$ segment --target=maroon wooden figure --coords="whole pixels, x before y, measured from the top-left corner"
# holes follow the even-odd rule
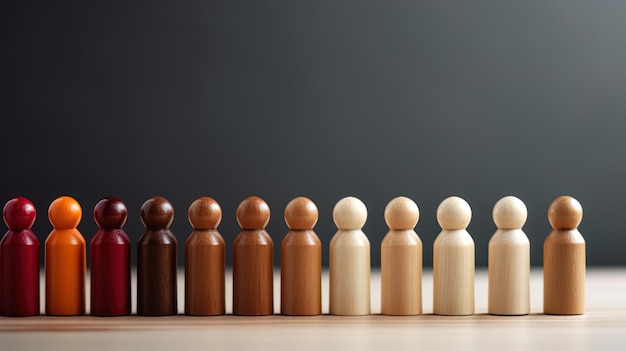
[[[125,204],[117,198],[109,197],[98,202],[94,210],[94,219],[99,228],[91,242],[91,314],[95,316],[118,316],[129,315],[131,311],[130,247],[130,240],[122,228],[126,221],[128,213]]]
[[[27,316],[38,315],[40,311],[39,300],[39,241],[31,230],[36,218],[36,211],[34,205],[27,199],[23,197],[18,197],[8,201],[4,207],[3,214],[4,220],[9,229],[0,243],[0,313],[5,316]]]

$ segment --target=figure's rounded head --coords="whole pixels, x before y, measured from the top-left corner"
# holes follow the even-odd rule
[[[285,209],[284,216],[285,221],[290,230],[305,230],[312,229],[318,221],[318,210],[315,204],[309,199],[305,197],[297,197],[289,202]]]
[[[173,221],[174,215],[174,211],[170,202],[166,199],[159,196],[155,196],[145,201],[141,208],[140,215],[142,222],[147,229],[168,229]]]
[[[581,204],[574,198],[570,196],[561,196],[554,200],[549,207],[548,212],[548,218],[551,226],[556,230],[576,229],[582,220],[583,212]]]
[[[120,200],[114,197],[108,197],[99,201],[94,208],[94,219],[99,228],[108,230],[113,229],[119,229],[123,227],[127,220],[128,212],[124,203]]]
[[[48,212],[48,219],[55,229],[75,229],[78,225],[82,217],[82,210],[80,205],[74,198],[67,196],[61,196],[53,201],[49,207]]]
[[[349,196],[338,201],[334,207],[333,212],[333,219],[336,225],[339,230],[361,230],[367,219],[367,209],[364,203],[356,197]]]
[[[385,209],[384,214],[385,221],[391,230],[410,230],[415,227],[419,219],[419,209],[416,203],[407,197],[402,196],[395,198],[388,203]]]
[[[24,197],[17,197],[8,201],[5,205],[3,211],[3,215],[4,221],[11,231],[16,231],[27,230],[31,228],[35,221],[36,217],[36,209],[31,201]]]
[[[513,196],[506,196],[499,200],[494,206],[492,213],[492,215],[494,222],[499,229],[521,229],[527,220],[527,209],[523,201]]]
[[[245,230],[264,229],[268,223],[270,218],[270,210],[268,205],[261,197],[251,196],[242,201],[238,207],[236,213],[237,220],[241,228]]]
[[[450,196],[439,204],[437,211],[437,220],[442,229],[447,230],[457,230],[466,229],[471,220],[472,213],[471,208],[465,200],[456,196]]]
[[[194,229],[202,230],[205,229],[216,229],[222,220],[222,210],[217,201],[209,197],[200,197],[191,204],[188,210],[188,218],[189,222]]]

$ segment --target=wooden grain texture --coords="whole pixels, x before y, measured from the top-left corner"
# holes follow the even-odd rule
[[[419,218],[419,209],[413,201],[405,197],[398,197],[389,202],[384,211],[385,220],[390,230],[385,236],[381,244],[381,313],[389,315],[418,315],[422,313],[422,242],[413,229]]]
[[[192,203],[188,212],[188,219],[194,229],[185,243],[185,314],[199,316],[220,315],[225,313],[225,242],[217,228],[222,218],[222,209],[214,199],[207,197],[202,197]]]
[[[269,207],[261,198],[252,196],[244,200],[238,207],[236,217],[242,229],[235,239],[233,245],[233,314],[238,315],[260,316],[274,314],[273,283],[273,267],[274,247],[272,239],[264,229],[269,221],[270,215]]]

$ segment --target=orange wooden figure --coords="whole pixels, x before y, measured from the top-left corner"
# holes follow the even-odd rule
[[[77,228],[82,216],[82,209],[76,200],[67,196],[62,196],[52,202],[48,211],[48,218],[54,228],[49,235],[45,244],[45,278],[46,292],[45,309],[47,315],[81,315],[85,313],[85,284],[86,244],[85,240]]]
[[[318,221],[318,210],[315,204],[309,199],[305,197],[297,197],[287,204],[284,215],[285,221],[290,230],[282,241],[281,248],[281,315],[321,315],[321,282],[322,250],[321,241],[312,229]]]
[[[222,218],[222,211],[220,205],[213,199],[209,197],[201,197],[192,203],[188,211],[188,219],[194,230],[187,239],[185,246],[185,315],[221,315],[225,313],[225,243],[217,228]]]
[[[270,209],[263,199],[253,196],[246,199],[239,205],[236,215],[238,222],[242,229],[235,239],[233,246],[233,315],[268,315],[273,314],[273,264],[274,248],[272,239],[264,229],[270,219]]]

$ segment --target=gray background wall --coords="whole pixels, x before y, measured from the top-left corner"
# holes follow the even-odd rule
[[[187,206],[197,197],[207,195],[220,201],[225,215],[220,229],[230,249],[238,228],[234,214],[239,201],[252,194],[264,197],[273,211],[268,229],[277,249],[287,230],[282,217],[285,204],[297,195],[313,198],[321,212],[316,230],[324,243],[325,263],[328,244],[336,229],[332,221],[332,207],[342,196],[355,195],[368,206],[369,218],[364,230],[372,243],[372,264],[379,265],[380,242],[386,231],[382,213],[387,202],[399,194],[414,198],[422,212],[416,230],[424,242],[424,264],[432,263],[432,244],[439,231],[435,216],[437,204],[450,194],[462,196],[471,204],[474,216],[469,229],[476,242],[476,264],[486,265],[488,240],[495,230],[490,213],[499,197],[514,194],[526,202],[530,213],[525,229],[532,242],[532,264],[542,264],[542,241],[550,230],[546,217],[547,206],[557,195],[570,194],[582,203],[585,213],[580,229],[587,241],[589,265],[624,265],[624,234],[626,71],[626,2],[528,1],[509,3],[498,1],[223,1],[188,3],[166,1],[67,5],[56,3],[2,2],[0,16],[1,202],[22,194],[33,200],[39,212],[34,229],[43,242],[51,228],[45,214],[51,200],[67,193],[83,204],[84,216],[79,228],[89,242],[96,230],[91,211],[100,198],[112,195],[125,200],[130,214],[126,229],[134,244],[143,230],[138,216],[142,202],[153,195],[166,196],[177,210],[173,227],[181,249],[190,230],[186,217]]]

